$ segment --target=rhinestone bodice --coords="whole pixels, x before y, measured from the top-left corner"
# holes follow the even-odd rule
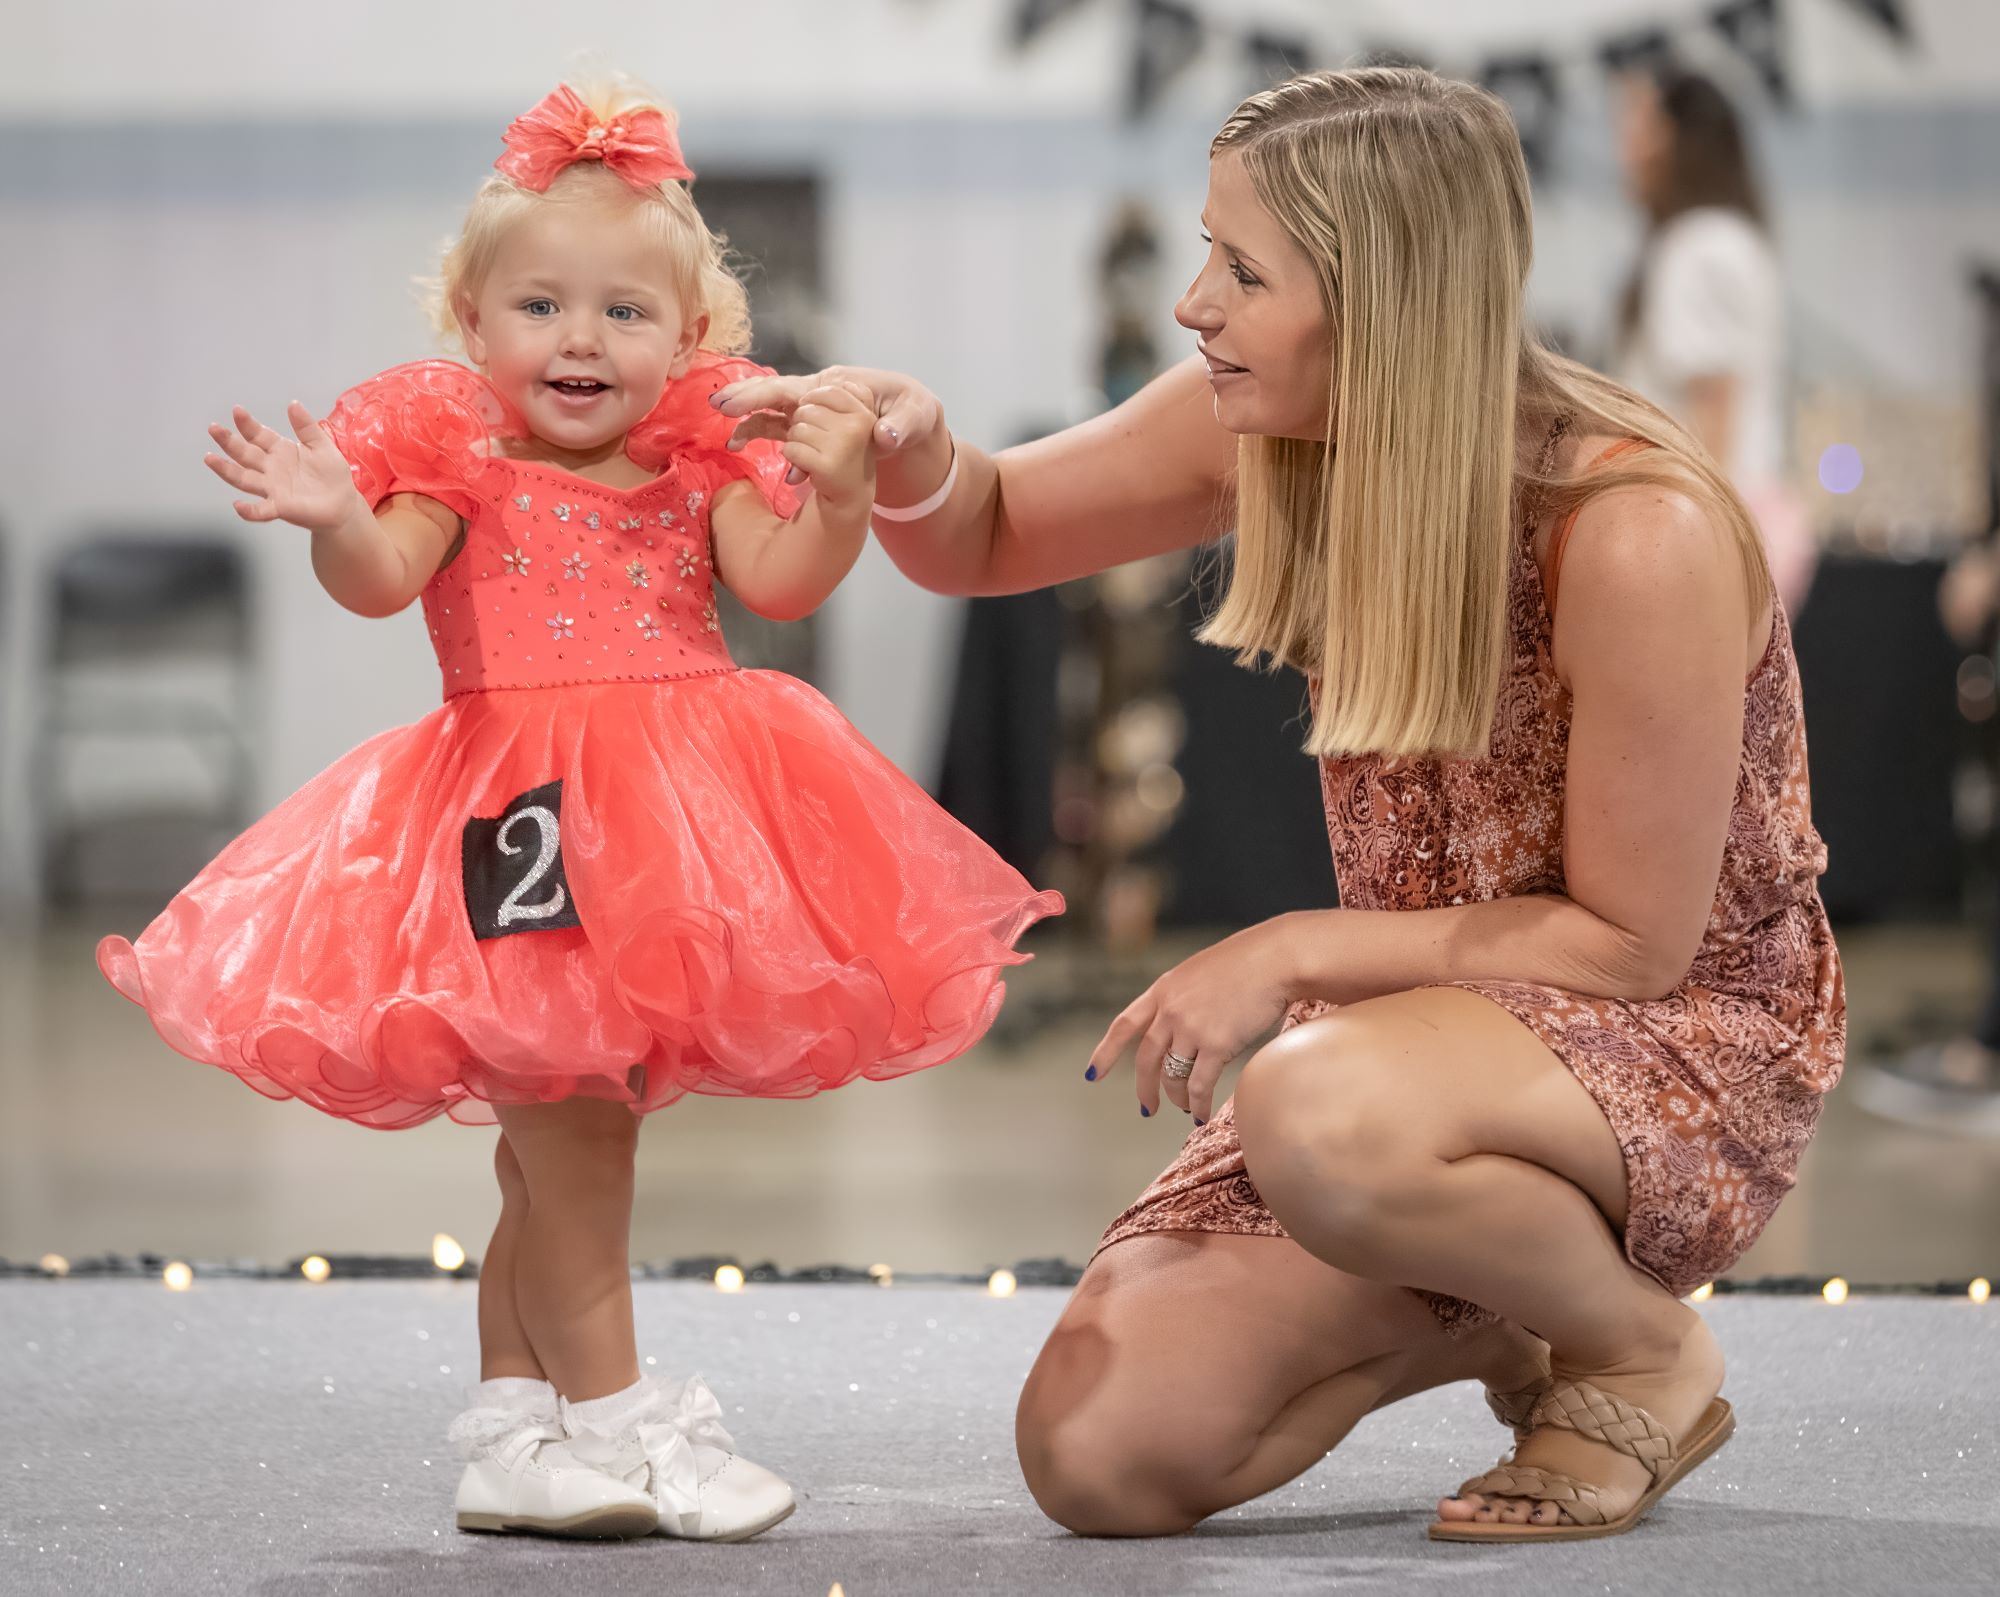
[[[512,479],[502,495],[477,507],[459,554],[428,584],[421,599],[447,698],[464,692],[588,682],[661,680],[734,669],[717,620],[709,523],[710,474],[696,459],[673,462],[661,476],[632,490],[612,488],[535,461],[495,461]]]
[[[800,492],[785,482],[789,465],[776,441],[758,438],[732,449],[735,422],[710,403],[726,383],[771,374],[753,361],[703,350],[623,440],[627,461],[657,476],[631,490],[611,487],[523,455],[531,435],[523,420],[482,374],[452,361],[424,360],[393,368],[346,391],[322,423],[370,507],[401,491],[431,497],[464,519],[463,545],[425,587],[422,602],[446,697],[487,690],[626,681],[647,682],[733,670],[716,614],[710,521],[713,495],[737,480],[750,483],[773,514],[789,520],[800,508]]]

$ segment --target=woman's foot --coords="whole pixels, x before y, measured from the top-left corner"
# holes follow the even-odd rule
[[[1520,1437],[1532,1405],[1547,1391],[1550,1381],[1550,1358],[1547,1343],[1509,1321],[1500,1321],[1465,1335],[1475,1374],[1486,1389],[1487,1402],[1494,1415]]]
[[[1653,1416],[1676,1446],[1692,1434],[1721,1389],[1725,1365],[1719,1345],[1700,1314],[1674,1302],[1661,1317],[1657,1337],[1613,1367],[1582,1369],[1554,1360],[1555,1379],[1586,1382]],[[1636,1459],[1577,1432],[1545,1425],[1520,1441],[1511,1462],[1520,1466],[1573,1477],[1597,1488],[1599,1505],[1608,1519],[1621,1517],[1652,1485],[1652,1472]],[[1439,1521],[1553,1526],[1566,1523],[1560,1505],[1521,1497],[1473,1494],[1443,1499],[1438,1506]]]

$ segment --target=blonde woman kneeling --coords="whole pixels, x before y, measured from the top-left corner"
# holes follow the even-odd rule
[[[1701,446],[1652,405],[1540,346],[1522,324],[1530,248],[1529,186],[1512,122],[1489,94],[1420,71],[1377,69],[1302,76],[1244,102],[1211,146],[1207,262],[1177,308],[1201,353],[1107,416],[993,458],[949,436],[935,399],[907,377],[856,371],[740,383],[717,397],[747,437],[774,436],[812,382],[856,376],[879,398],[880,502],[932,509],[876,530],[908,575],[942,593],[1003,593],[1057,582],[1237,530],[1232,582],[1204,640],[1307,676],[1342,907],[1255,925],[1178,965],[1117,1016],[1090,1064],[1100,1079],[1133,1049],[1141,1111],[1166,1098],[1195,1121],[1180,1157],[1110,1229],[1022,1393],[1017,1439],[1027,1481],[1047,1513],[1082,1534],[1165,1535],[1278,1486],[1316,1463],[1368,1411],[1429,1386],[1476,1377],[1518,1439],[1512,1459],[1441,1501],[1430,1534],[1455,1540],[1547,1540],[1621,1532],[1731,1434],[1723,1349],[1681,1297],[1735,1262],[1787,1192],[1845,1052],[1843,977],[1816,887],[1825,852],[1809,821],[1804,730],[1789,631],[1744,507]],[[1283,1015],[1285,1031],[1249,1058],[1232,1102],[1214,1105],[1218,1075]]]

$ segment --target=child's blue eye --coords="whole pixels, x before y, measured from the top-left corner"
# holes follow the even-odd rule
[[[526,303],[521,307],[532,316],[539,316],[545,313],[542,308],[552,312],[554,308],[553,302],[545,298],[532,300]]]
[[[607,314],[614,319],[625,320],[635,320],[642,314],[636,307],[629,305],[622,304],[611,307]]]

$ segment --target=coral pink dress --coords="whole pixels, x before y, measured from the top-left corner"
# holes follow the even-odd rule
[[[494,1105],[589,1095],[650,1112],[687,1092],[799,1098],[858,1078],[888,1079],[957,1057],[991,1026],[1023,930],[1064,907],[1058,893],[1036,891],[890,763],[811,687],[785,674],[736,668],[716,623],[708,510],[717,491],[746,479],[784,516],[798,504],[774,444],[724,449],[732,425],[706,402],[718,387],[764,368],[707,356],[628,437],[628,455],[658,477],[625,491],[499,452],[526,429],[485,378],[451,361],[398,366],[344,395],[325,424],[372,504],[399,490],[435,497],[466,520],[464,543],[421,595],[446,694],[441,709],[357,747],[234,840],[137,939],[104,938],[99,966],[180,1053],[229,1070],[260,1091],[381,1129],[411,1126],[437,1115],[490,1124]]]

